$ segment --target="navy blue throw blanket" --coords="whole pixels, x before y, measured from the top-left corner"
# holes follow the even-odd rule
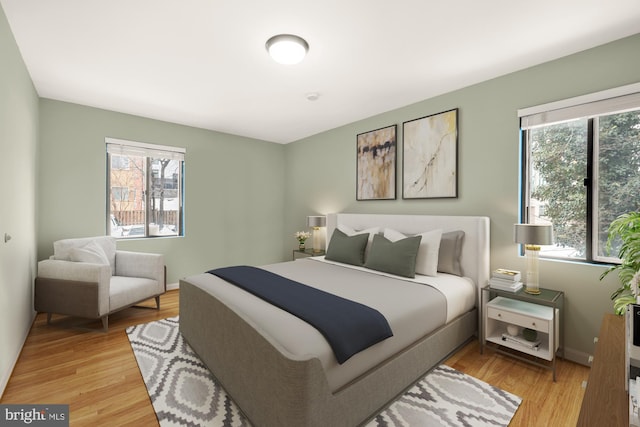
[[[259,268],[247,266],[233,266],[207,271],[298,317],[313,326],[322,333],[332,348],[338,362],[342,364],[355,354],[393,335],[388,322],[380,312],[367,306],[300,283],[271,272]]]

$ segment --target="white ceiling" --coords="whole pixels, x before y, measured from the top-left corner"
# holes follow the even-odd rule
[[[39,96],[281,143],[286,143],[447,92],[640,32],[640,0],[539,0],[531,3],[519,0],[400,0],[392,1],[375,0],[123,0],[0,0]],[[293,33],[306,39],[311,48],[302,64],[285,66],[270,60],[264,47],[267,38],[280,33]],[[320,95],[316,102],[305,99],[311,91]]]

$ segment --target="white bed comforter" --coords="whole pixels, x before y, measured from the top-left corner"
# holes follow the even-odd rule
[[[439,291],[445,296],[447,303],[447,323],[473,308],[476,303],[476,288],[473,282],[470,278],[456,276],[450,274],[440,273],[435,277],[416,274],[415,278],[403,277],[373,270],[358,266],[344,264],[325,259],[324,255],[308,259],[367,272],[410,282],[431,286]]]

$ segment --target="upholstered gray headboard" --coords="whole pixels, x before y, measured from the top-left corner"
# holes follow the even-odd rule
[[[343,224],[355,230],[367,229],[373,227],[380,227],[381,232],[386,228],[391,228],[404,234],[416,234],[437,229],[441,229],[445,232],[461,230],[465,233],[460,261],[464,275],[472,279],[479,288],[485,286],[490,276],[490,222],[488,217],[464,216],[401,215],[385,214],[369,214],[335,213],[327,215],[327,246],[334,230],[339,224]]]

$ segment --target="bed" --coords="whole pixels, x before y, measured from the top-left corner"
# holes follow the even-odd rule
[[[318,257],[262,266],[267,270],[362,303],[378,310],[387,318],[394,335],[354,355],[342,363],[338,363],[325,340],[313,327],[292,315],[208,273],[194,275],[180,280],[180,330],[187,341],[252,423],[256,426],[357,426],[367,421],[432,368],[477,334],[479,289],[489,279],[489,219],[485,217],[408,215],[356,214],[340,213],[327,216],[327,241],[336,229],[353,233],[374,229],[374,234],[387,234],[385,230],[398,232],[408,236],[438,230],[448,236],[463,233],[456,259],[462,274],[436,273],[433,277],[416,274],[415,278],[400,278],[395,275]],[[457,299],[439,295],[446,302],[437,304],[445,307],[440,323],[432,324],[428,317],[433,315],[434,309],[424,310],[416,301],[433,298],[433,285],[439,294],[459,293],[463,296]],[[395,290],[393,296],[384,293],[389,285]],[[440,264],[451,266],[441,255]]]

